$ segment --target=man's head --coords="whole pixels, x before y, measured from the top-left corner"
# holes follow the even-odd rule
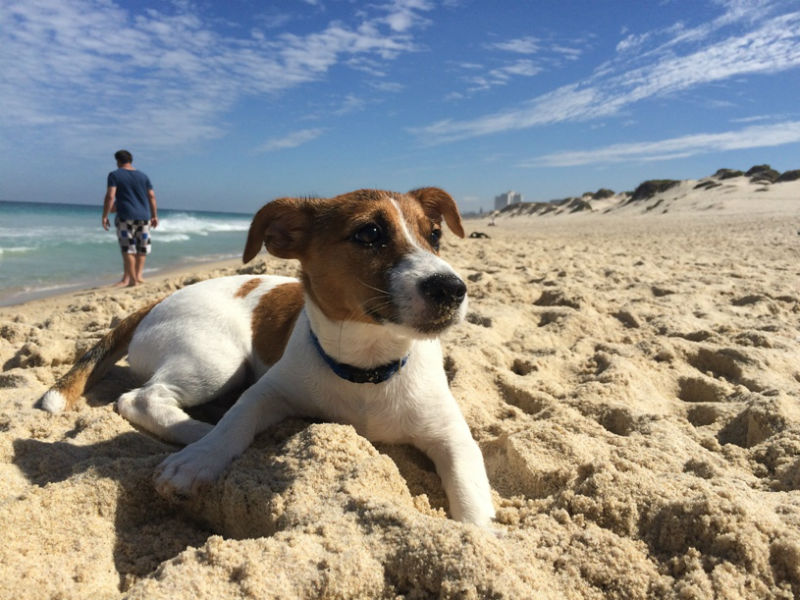
[[[132,155],[129,151],[125,150],[120,150],[113,154],[118,164],[121,165],[132,163],[133,159]]]

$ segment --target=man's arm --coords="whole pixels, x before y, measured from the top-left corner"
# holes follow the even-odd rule
[[[155,194],[153,189],[148,190],[148,195],[151,213],[150,226],[155,229],[158,225],[157,206]]]
[[[115,195],[116,191],[116,186],[108,186],[104,201],[102,219],[101,218],[102,225],[105,230],[108,230],[110,226],[110,222],[108,216],[112,209],[114,202]]]

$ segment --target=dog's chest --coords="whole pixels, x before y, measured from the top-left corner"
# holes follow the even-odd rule
[[[408,402],[408,398],[387,394],[385,390],[360,390],[361,393],[352,393],[340,396],[338,400],[331,405],[336,415],[330,415],[337,421],[352,424],[359,433],[370,440],[391,443],[398,443],[407,441],[408,436],[409,422],[414,420],[414,407]],[[374,384],[359,384],[363,386]]]
[[[345,381],[330,372],[319,373],[313,386],[314,390],[312,394],[315,412],[318,416],[327,420],[354,425],[359,434],[373,441],[392,443],[406,443],[435,422],[442,403],[449,395],[444,373],[439,377],[435,369],[425,367],[423,355],[411,359],[401,372],[388,381],[380,384],[366,383],[356,384]]]

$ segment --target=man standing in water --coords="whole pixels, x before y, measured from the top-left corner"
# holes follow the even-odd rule
[[[150,227],[156,228],[158,223],[156,199],[152,184],[146,174],[132,167],[133,156],[128,150],[118,150],[114,156],[117,162],[117,170],[110,172],[107,181],[107,190],[104,200],[102,223],[105,230],[109,230],[110,224],[108,216],[115,204],[117,214],[115,221],[123,262],[123,277],[115,286],[134,286],[144,282],[143,273],[146,257],[151,250]]]

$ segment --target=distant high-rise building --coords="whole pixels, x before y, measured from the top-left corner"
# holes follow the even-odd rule
[[[495,197],[495,210],[501,210],[507,206],[518,203],[520,203],[523,201],[523,197],[521,193],[510,190],[509,191],[499,195]]]

